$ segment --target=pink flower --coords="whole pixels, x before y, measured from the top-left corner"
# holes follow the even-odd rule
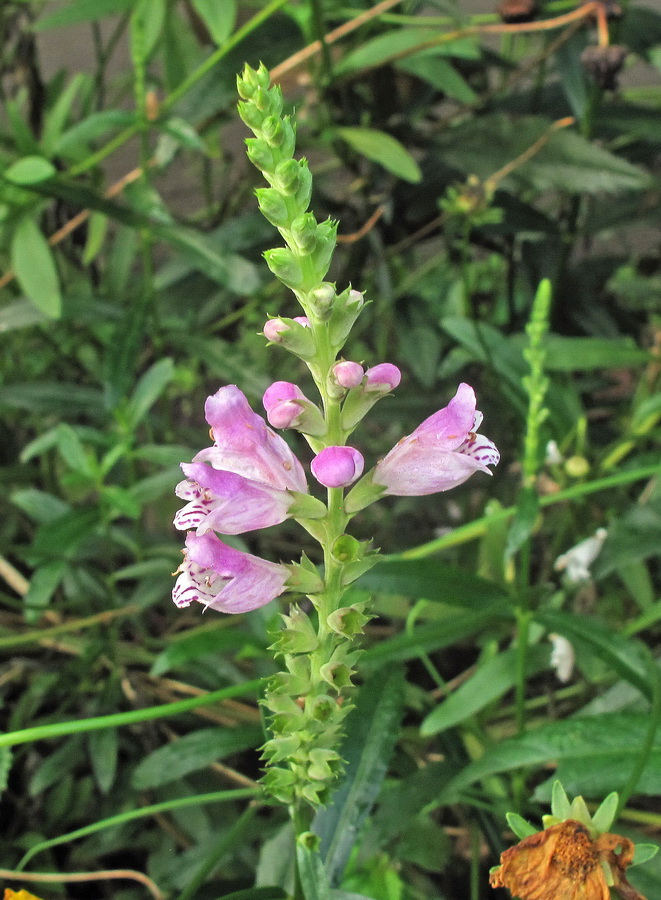
[[[172,593],[173,601],[181,609],[196,601],[207,607],[226,613],[242,613],[261,607],[277,597],[285,590],[290,573],[286,567],[237,550],[223,543],[216,535],[209,533],[198,536],[190,532],[186,537],[185,558],[179,569],[179,575]]]
[[[243,393],[234,384],[219,389],[216,394],[208,397],[205,406],[205,415],[214,439],[214,446],[200,451],[194,458],[193,462],[210,462],[213,468],[236,473],[246,478],[280,489],[307,492],[307,485],[303,468],[296,457],[283,439],[268,427],[262,418],[252,411]]]
[[[324,449],[312,460],[311,469],[314,476],[322,485],[331,488],[345,487],[353,483],[363,473],[364,461],[362,454],[356,449],[346,446],[332,446]]]
[[[196,529],[198,536],[210,531],[218,531],[225,534],[237,534],[278,524],[286,519],[294,497],[290,492],[254,481],[231,472],[216,469],[203,463],[181,464],[187,479],[177,485],[174,492],[179,498],[189,501],[175,516],[174,523],[179,530]]]
[[[200,451],[191,464],[181,464],[187,479],[178,484],[175,490],[177,496],[189,502],[175,515],[174,525],[181,530],[196,529],[199,536],[212,530],[228,534],[236,534],[277,524],[285,520],[295,499],[292,492],[309,493],[302,467],[285,442],[267,426],[263,419],[251,410],[245,397],[237,387],[231,385],[223,388],[206,400],[205,411],[215,442],[213,446]]]
[[[375,467],[371,482],[385,487],[385,494],[400,496],[412,496],[429,494],[447,490],[460,485],[478,470],[491,474],[487,466],[499,463],[500,455],[494,444],[487,438],[475,432],[482,420],[482,414],[476,410],[476,398],[473,390],[469,385],[462,383],[448,406],[431,415],[411,434],[403,438]]]

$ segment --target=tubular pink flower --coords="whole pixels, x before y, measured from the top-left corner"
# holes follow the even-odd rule
[[[366,391],[377,391],[385,393],[393,390],[398,387],[401,380],[401,372],[398,367],[393,364],[387,363],[382,363],[367,370],[366,375],[367,382],[365,388]]]
[[[314,476],[322,485],[331,488],[345,487],[353,483],[362,474],[364,466],[364,459],[361,453],[354,448],[346,446],[332,446],[324,449],[312,460],[311,469]]]
[[[242,392],[235,385],[227,385],[206,400],[205,415],[211,429],[214,445],[199,452],[192,462],[209,462],[213,468],[236,474],[270,487],[307,493],[307,484],[302,466],[284,440],[267,426],[263,419],[252,410]]]
[[[438,411],[427,419],[412,433],[401,440],[375,467],[372,477],[372,483],[385,487],[385,494],[400,496],[417,496],[448,490],[461,484],[478,470],[491,474],[488,466],[497,464],[500,458],[498,450],[489,439],[475,432],[482,420],[482,414],[476,410],[476,399],[473,389],[463,382],[448,406]]]
[[[198,536],[189,531],[186,538],[185,558],[178,571],[179,575],[172,593],[174,603],[180,608],[184,608],[197,601],[207,607],[226,613],[243,613],[263,606],[284,592],[290,573],[286,567],[237,550],[223,543],[216,535],[209,533]]]
[[[175,489],[176,496],[189,502],[175,515],[174,524],[180,530],[196,529],[198,536],[210,531],[217,531],[227,534],[238,534],[279,524],[288,517],[289,508],[294,501],[294,497],[290,492],[251,480],[234,473],[213,468],[203,463],[181,464],[187,479],[179,483]]]
[[[358,363],[345,360],[341,360],[332,367],[331,376],[338,385],[343,388],[348,389],[356,387],[360,385],[365,374],[363,367]]]

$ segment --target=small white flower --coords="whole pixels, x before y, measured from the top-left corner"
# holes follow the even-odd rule
[[[548,637],[552,644],[552,650],[550,658],[551,667],[555,670],[557,678],[563,683],[567,683],[571,678],[575,661],[575,652],[573,646],[569,640],[563,636],[552,632]]]
[[[591,577],[589,568],[596,559],[600,552],[607,535],[606,529],[600,527],[592,537],[583,540],[564,554],[558,557],[554,565],[555,571],[564,571],[568,582],[575,584],[589,581]]]
[[[549,440],[546,446],[545,455],[545,461],[547,465],[560,465],[563,461],[563,457],[555,440]]]

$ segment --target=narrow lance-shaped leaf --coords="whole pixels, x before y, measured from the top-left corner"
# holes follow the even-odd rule
[[[52,252],[45,238],[33,220],[25,217],[17,227],[11,242],[11,259],[18,283],[29,299],[44,313],[52,318],[58,318],[61,311],[61,294],[58,274]]]

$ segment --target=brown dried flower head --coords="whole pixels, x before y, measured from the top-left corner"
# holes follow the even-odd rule
[[[607,832],[593,839],[587,826],[576,820],[568,819],[525,838],[518,844],[506,850],[501,856],[501,865],[490,874],[491,887],[504,887],[520,900],[611,900],[609,885],[613,886],[623,900],[646,900],[626,879],[626,869],[633,859],[634,845],[629,839]]]

